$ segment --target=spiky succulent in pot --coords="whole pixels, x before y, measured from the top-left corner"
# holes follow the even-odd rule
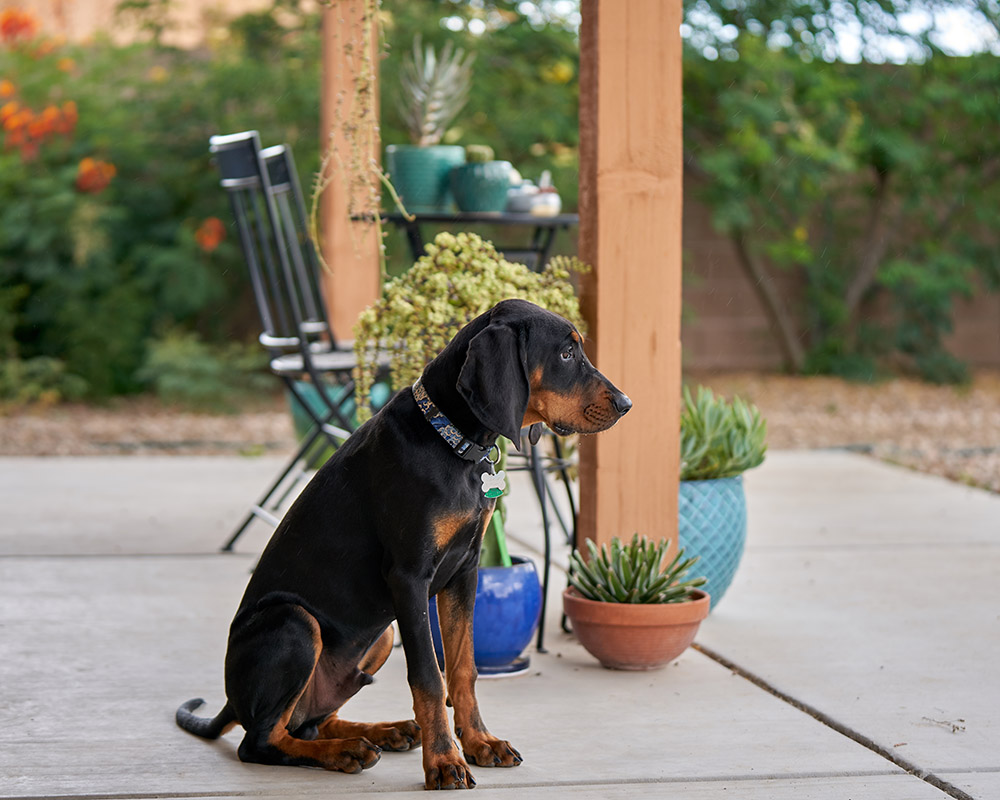
[[[670,541],[653,542],[648,537],[635,534],[627,546],[616,536],[609,545],[598,547],[591,539],[586,542],[590,558],[586,561],[578,548],[570,557],[569,580],[574,589],[587,599],[603,602],[642,604],[677,603],[692,599],[691,592],[707,582],[703,576],[683,581],[687,571],[698,561],[697,557],[685,558],[684,550],[680,549],[669,563],[663,565]]]
[[[447,42],[438,55],[433,46],[422,47],[422,38],[418,34],[414,40],[412,55],[403,61],[400,74],[400,112],[413,143],[421,147],[439,144],[448,127],[466,103],[471,85],[471,69],[475,56]]]
[[[699,386],[695,397],[685,386],[681,416],[681,480],[700,480],[733,477],[762,463],[766,452],[766,423],[756,406],[735,396],[730,404],[723,397],[716,397],[710,389]]]

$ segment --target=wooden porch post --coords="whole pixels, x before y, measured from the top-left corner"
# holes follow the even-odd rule
[[[321,245],[329,269],[322,276],[323,290],[331,323],[338,339],[353,339],[353,326],[360,312],[377,299],[380,281],[377,237],[373,226],[365,223],[352,223],[348,217],[348,196],[343,182],[338,175],[330,184],[322,196],[320,215]],[[366,0],[336,0],[322,11],[323,56],[322,60],[321,149],[323,153],[334,143],[345,158],[350,148],[337,124],[338,114],[342,120],[349,115],[355,92],[353,80],[356,74],[357,62],[345,53],[345,44],[354,40],[356,48],[360,42],[361,22],[364,18]],[[373,57],[373,70],[378,71],[378,54]],[[378,145],[370,157],[379,158]],[[332,143],[328,136],[332,131],[335,139]],[[379,46],[373,42],[373,52]]]
[[[655,538],[671,537],[676,548],[679,460],[682,156],[681,0],[582,0],[580,136],[580,256],[595,268],[582,285],[583,312],[590,325],[588,351],[596,366],[635,402],[632,411],[612,430],[583,440],[581,447],[581,493],[578,546],[587,536],[599,543],[640,532]]]

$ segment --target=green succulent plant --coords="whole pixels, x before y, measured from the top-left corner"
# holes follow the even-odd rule
[[[716,397],[710,389],[699,386],[694,397],[685,385],[681,415],[681,480],[700,480],[733,477],[762,463],[766,452],[766,423],[756,406],[735,396],[730,404],[722,397]]]
[[[627,546],[617,537],[613,538],[610,547],[603,545],[599,548],[588,538],[586,543],[590,556],[589,562],[584,559],[579,549],[574,550],[570,558],[569,582],[584,598],[601,602],[652,604],[685,602],[691,599],[692,590],[708,582],[704,577],[682,580],[689,569],[698,561],[698,557],[684,558],[684,548],[680,549],[668,564],[662,565],[671,541],[665,540],[655,543],[646,537],[635,534]]]
[[[467,55],[462,48],[454,48],[449,41],[438,55],[432,46],[422,47],[421,36],[414,37],[413,53],[403,61],[400,73],[400,112],[413,143],[419,146],[429,146],[439,144],[448,127],[468,100],[474,54]]]
[[[493,148],[487,145],[468,145],[465,149],[467,163],[487,163],[493,161],[495,154]]]

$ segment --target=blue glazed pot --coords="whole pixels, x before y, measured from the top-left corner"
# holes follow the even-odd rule
[[[473,632],[475,661],[477,668],[488,670],[506,666],[514,662],[529,643],[538,627],[541,605],[541,588],[534,562],[512,555],[513,567],[480,567],[474,613]],[[430,618],[432,635],[439,663],[443,664],[443,649],[437,616],[436,597],[430,598]]]
[[[513,165],[507,161],[493,161],[482,163],[469,163],[452,168],[450,175],[451,189],[459,209],[464,212],[500,212],[505,209],[513,171]]]
[[[746,538],[746,505],[742,476],[720,479],[681,481],[679,493],[679,546],[684,548],[688,556],[698,556],[700,560],[690,569],[689,578],[703,575],[709,579],[703,588],[711,595],[711,608],[715,607],[729,587],[742,557]]]
[[[386,170],[407,211],[414,213],[450,212],[453,201],[448,178],[452,168],[465,162],[465,150],[462,146],[440,145],[421,147],[414,145],[390,145],[386,147],[385,162]]]

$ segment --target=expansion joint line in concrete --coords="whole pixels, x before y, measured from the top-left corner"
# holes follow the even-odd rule
[[[907,772],[933,786],[956,800],[977,800],[949,782],[911,762],[865,735],[849,727],[816,708],[793,697],[775,687],[759,676],[746,670],[710,648],[695,642],[692,647],[744,679],[835,731],[861,745]]]

